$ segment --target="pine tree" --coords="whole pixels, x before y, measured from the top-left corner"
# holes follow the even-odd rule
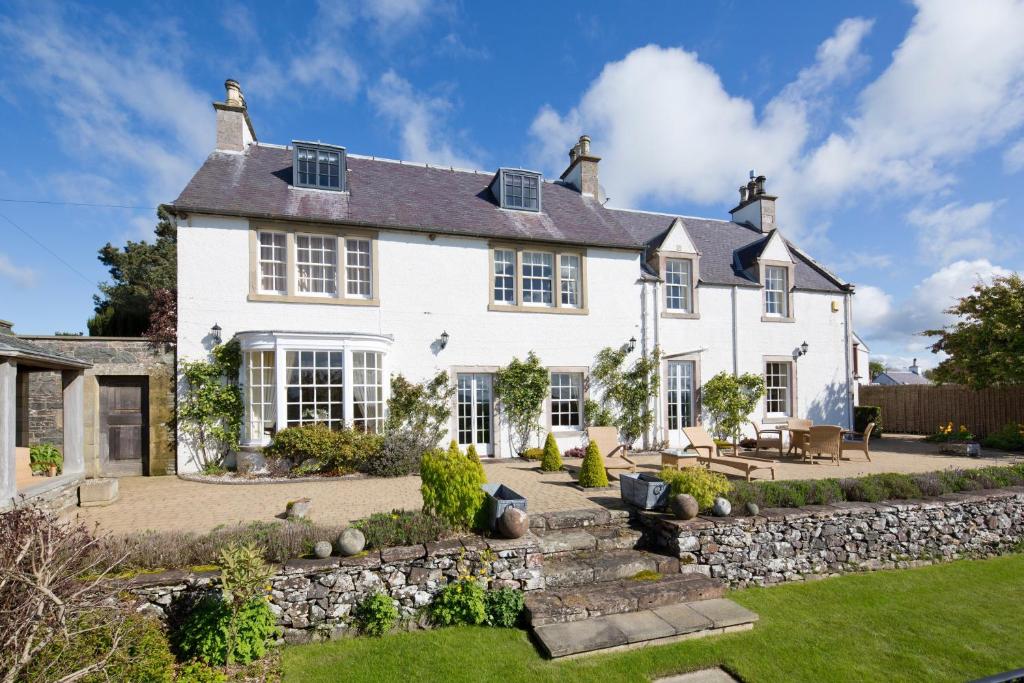
[[[562,467],[561,455],[556,441],[553,434],[549,433],[544,444],[544,451],[541,463],[541,470],[547,472],[560,471]]]
[[[579,477],[579,485],[586,488],[597,487],[607,487],[609,484],[606,471],[603,462],[603,458],[595,441],[591,440],[588,445],[581,467]]]

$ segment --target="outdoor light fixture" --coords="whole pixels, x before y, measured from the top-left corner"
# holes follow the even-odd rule
[[[449,333],[444,330],[440,336],[440,349],[445,349],[449,341],[450,337]]]
[[[210,334],[212,338],[215,345],[219,345],[222,340],[222,328],[215,322],[210,330]]]
[[[636,345],[636,341],[637,341],[635,337],[631,337],[628,341],[627,346],[627,351],[631,353],[635,350]]]
[[[808,343],[805,340],[800,346],[797,353],[798,357],[806,355],[809,347]]]

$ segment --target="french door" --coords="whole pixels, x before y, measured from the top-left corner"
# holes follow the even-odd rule
[[[480,457],[493,455],[492,408],[492,375],[484,373],[467,373],[457,375],[457,437],[459,445],[464,448],[474,444]]]
[[[695,361],[667,361],[666,396],[667,400],[666,423],[669,445],[674,448],[687,446],[689,442],[683,434],[681,429],[695,425],[695,389],[694,385],[695,367]]]

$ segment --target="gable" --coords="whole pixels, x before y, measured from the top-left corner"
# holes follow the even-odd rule
[[[676,218],[660,246],[658,251],[667,251],[694,254],[699,253],[681,218]]]
[[[763,247],[758,258],[762,261],[774,261],[788,263],[794,263],[792,256],[780,233],[777,230],[772,233],[767,242]]]

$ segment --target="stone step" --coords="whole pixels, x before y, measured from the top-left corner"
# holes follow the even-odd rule
[[[640,542],[643,535],[642,531],[627,527],[613,526],[600,526],[585,528],[548,531],[542,535],[537,535],[537,544],[541,552],[547,557],[555,557],[571,552],[597,550],[622,550],[635,548]]]
[[[538,627],[550,624],[587,620],[595,617],[640,611],[665,606],[719,598],[725,593],[725,583],[697,573],[680,574],[664,575],[658,580],[640,580],[628,578],[561,588],[547,588],[542,591],[531,591],[526,594],[525,603],[526,616],[531,626]]]
[[[578,529],[601,526],[628,526],[630,519],[630,512],[625,506],[620,509],[612,509],[604,507],[593,507],[570,510],[555,511],[530,515],[530,528],[537,535],[542,535],[555,531],[570,529]]]
[[[734,631],[751,629],[759,616],[729,600],[720,598],[695,602],[673,604],[626,613],[619,613],[595,617],[580,621],[554,623],[533,627],[534,635],[543,652],[550,658],[577,657],[590,654],[664,644],[684,639],[713,635]]]
[[[544,567],[545,586],[549,588],[569,587],[630,578],[643,571],[671,574],[679,573],[679,561],[675,558],[639,550],[625,549],[579,551],[545,558]]]

